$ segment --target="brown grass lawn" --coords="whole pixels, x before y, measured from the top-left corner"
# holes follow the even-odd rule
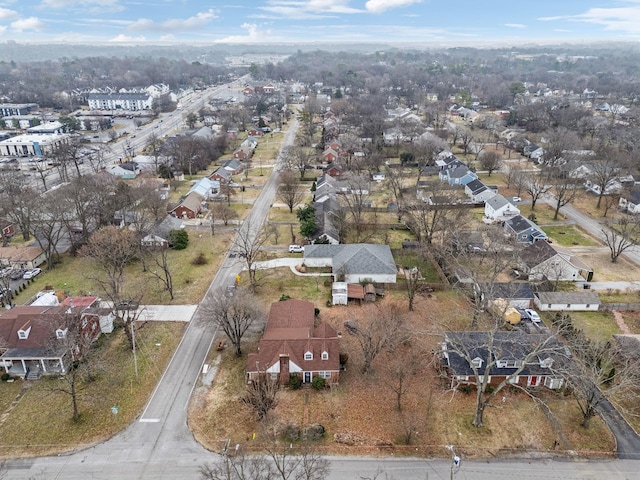
[[[627,281],[631,279],[636,279],[638,274],[638,267],[623,258],[619,257],[617,263],[613,264],[610,259],[609,249],[594,253],[579,253],[580,259],[593,269],[594,273],[593,281]]]
[[[395,396],[390,387],[393,380],[383,367],[388,361],[383,353],[374,363],[374,372],[364,377],[360,372],[361,356],[355,338],[345,333],[342,324],[346,319],[358,319],[363,313],[360,306],[327,308],[316,302],[321,311],[320,318],[342,331],[341,351],[349,354],[349,362],[338,387],[320,392],[311,389],[279,391],[279,403],[268,421],[278,424],[320,423],[328,430],[320,446],[326,453],[345,454],[377,454],[446,455],[443,445],[454,444],[466,456],[487,456],[524,450],[551,451],[560,430],[567,440],[566,448],[582,452],[596,452],[603,455],[613,452],[613,439],[600,420],[596,418],[588,431],[579,427],[579,412],[571,398],[558,398],[554,393],[540,391],[558,419],[552,424],[542,409],[526,395],[505,390],[497,398],[494,407],[486,409],[484,429],[476,429],[471,424],[475,402],[474,394],[451,393],[439,379],[432,363],[439,336],[428,333],[413,340],[412,344],[424,352],[422,370],[411,380],[408,392],[403,396],[403,412],[396,411]],[[238,400],[243,391],[245,358],[237,359],[229,352],[225,352],[218,375],[211,389],[199,386],[190,408],[190,425],[197,439],[212,450],[218,450],[224,438],[250,447],[253,433],[260,437],[263,425],[259,425],[250,411]],[[416,310],[409,319],[412,326],[435,333],[438,325],[446,324],[459,327],[470,319],[470,304],[453,292],[437,292],[430,298],[420,297]],[[350,433],[359,438],[355,446],[348,446],[334,442],[335,433]],[[407,309],[402,296],[396,292],[385,297],[385,302],[397,301],[397,308]],[[406,444],[406,430],[413,432],[410,445]],[[256,346],[247,344],[247,351]],[[286,292],[295,292],[287,286]]]
[[[220,253],[228,249],[231,239],[230,233],[217,232],[212,239],[208,229],[200,231],[189,230],[189,245],[187,249],[179,251],[169,250],[169,258],[174,286],[174,300],[170,301],[169,296],[155,279],[151,277],[149,272],[144,273],[140,262],[132,265],[127,269],[125,285],[125,289],[138,292],[144,290],[143,302],[152,304],[156,303],[171,304],[191,304],[198,303],[206,291],[220,263],[222,257]],[[46,270],[32,281],[26,289],[17,296],[16,303],[23,304],[39,291],[44,289],[67,290],[71,295],[79,295],[91,293],[104,296],[92,280],[89,273],[94,274],[96,270],[86,258],[63,255],[61,263],[51,270]],[[192,265],[192,261],[201,251],[207,260],[207,265]]]
[[[603,311],[604,312],[570,312],[571,319],[574,327],[583,331],[588,338],[601,341],[610,341],[612,335],[621,333],[619,328],[616,323],[612,313]]]
[[[121,329],[103,338],[98,349],[101,367],[95,381],[84,385],[79,407],[81,417],[78,422],[73,422],[70,396],[52,391],[59,380],[44,378],[36,382],[26,382],[19,380],[11,384],[5,383],[0,384],[0,407],[4,413],[23,386],[30,386],[16,407],[0,422],[0,458],[49,455],[68,451],[108,438],[124,428],[139,415],[166,366],[182,336],[185,323],[159,322],[149,322],[137,333],[139,378],[135,377],[133,358]],[[111,408],[115,404],[119,409],[117,416],[112,415]]]

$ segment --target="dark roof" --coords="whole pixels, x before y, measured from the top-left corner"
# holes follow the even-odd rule
[[[513,217],[505,221],[505,222],[514,232],[519,233],[527,230],[535,226],[531,221],[521,215],[517,215]]]
[[[531,284],[528,282],[507,282],[505,283],[495,283],[492,285],[494,298],[515,299],[534,299],[534,293]],[[547,243],[545,242],[537,242],[540,243]]]
[[[524,248],[520,253],[521,259],[527,267],[532,268],[553,257],[559,253],[546,241],[539,241],[531,244]]]
[[[486,185],[481,181],[479,179],[475,179],[470,182],[466,184],[466,188],[467,188],[473,193],[479,193],[487,189]]]
[[[533,350],[537,350],[541,353],[530,358],[518,375],[549,375],[553,373],[552,369],[541,367],[540,362],[547,358],[552,358],[555,362],[570,354],[565,347],[556,339],[544,334],[532,334],[513,330],[515,331],[483,332],[450,332],[445,335],[445,340],[447,360],[450,372],[454,375],[466,375],[473,376],[474,372],[467,359],[479,358],[483,360],[482,366],[478,371],[483,375],[487,364],[493,363],[488,375],[510,375],[516,372],[518,368],[509,368],[496,366],[496,360],[524,360]],[[466,353],[461,356],[457,351]]]

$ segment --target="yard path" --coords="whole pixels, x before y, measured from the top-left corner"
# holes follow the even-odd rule
[[[612,311],[613,314],[617,324],[623,334],[632,334],[631,330],[630,329],[626,324],[622,315],[621,312],[617,311],[613,310],[615,311]]]

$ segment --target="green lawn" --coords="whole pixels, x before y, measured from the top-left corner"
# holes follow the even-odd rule
[[[571,225],[560,225],[556,226],[547,226],[543,227],[544,232],[555,242],[562,246],[572,247],[573,246],[598,246],[599,244],[591,237],[587,235],[578,227]]]
[[[582,330],[588,338],[600,341],[610,341],[612,335],[621,333],[617,325],[613,316],[610,312],[570,312],[570,316],[572,320],[573,326],[577,329]]]

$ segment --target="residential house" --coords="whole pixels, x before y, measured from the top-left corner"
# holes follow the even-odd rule
[[[4,247],[0,247],[0,265],[17,269],[31,269],[36,268],[43,264],[46,260],[46,253],[38,246],[8,246]]]
[[[248,135],[255,137],[260,137],[264,136],[265,132],[262,129],[254,127],[249,130],[248,131]]]
[[[328,175],[332,177],[338,177],[344,174],[345,170],[343,166],[335,162],[330,162],[323,170],[324,174]]]
[[[246,375],[248,383],[254,380],[261,374],[268,375],[282,386],[288,385],[291,376],[297,376],[306,384],[311,383],[314,377],[319,376],[330,384],[338,384],[340,369],[339,346],[338,334],[334,328],[323,322],[315,327],[315,311],[313,303],[295,299],[290,299],[285,301],[275,302],[271,306],[264,333],[258,344],[257,352],[249,354],[247,358]]]
[[[462,386],[482,384],[486,379],[489,386],[496,386],[505,381],[524,388],[544,386],[551,389],[560,389],[564,384],[564,378],[556,373],[556,369],[552,368],[554,364],[563,362],[569,354],[564,346],[554,338],[544,334],[530,334],[517,330],[492,332],[476,331],[451,332],[446,334],[441,349],[442,362],[450,379],[451,388],[455,389]]]
[[[530,244],[540,240],[546,240],[547,236],[542,229],[538,227],[535,223],[521,215],[517,215],[506,220],[505,219],[504,226],[505,232],[513,235],[518,243],[526,243]]]
[[[331,267],[335,280],[356,284],[363,282],[376,283],[396,283],[397,269],[390,247],[386,245],[364,244],[350,244],[328,245],[319,244],[306,246],[304,253],[304,264],[310,267]]]
[[[328,148],[322,152],[322,162],[330,164],[337,161],[339,158],[339,152],[336,151],[331,148]]]
[[[314,198],[315,202],[323,202],[329,198],[333,197],[334,199],[337,193],[341,191],[341,183],[336,178],[331,176],[327,174],[323,174],[316,182],[316,190],[314,193]]]
[[[317,228],[311,238],[314,242],[319,240],[322,241],[326,241],[333,245],[340,243],[340,237],[339,232],[334,223],[334,220],[336,212],[340,211],[340,205],[334,196],[329,196],[320,201],[314,203],[316,223],[317,223]]]
[[[383,181],[387,178],[386,177],[385,173],[379,172],[372,175],[372,180],[378,182],[378,183]]]
[[[174,216],[179,219],[194,219],[201,213],[203,198],[194,191],[183,198],[179,204],[168,211],[169,214]]]
[[[94,341],[101,333],[99,319],[94,315],[84,315],[85,306],[25,306],[21,305],[10,309],[0,311],[0,337],[2,341],[0,364],[9,374],[22,376],[34,379],[41,375],[66,373],[69,364],[78,354],[80,346],[73,348],[66,340],[70,328],[77,328],[85,346]]]
[[[187,193],[187,195],[194,192],[201,196],[204,200],[208,200],[214,195],[218,193],[220,189],[220,182],[217,180],[212,180],[207,177],[203,177],[195,183]]]
[[[167,215],[163,220],[158,223],[151,229],[150,233],[144,236],[141,240],[141,246],[148,248],[160,248],[162,249],[169,248],[170,244],[170,232],[173,230],[179,230],[184,228],[185,226],[180,219],[171,215]]]
[[[511,218],[517,215],[520,215],[520,210],[510,201],[500,194],[497,194],[485,200],[484,213],[485,219],[495,222],[500,222]]]
[[[478,178],[477,175],[464,165],[460,165],[455,168],[445,170],[440,172],[439,176],[442,181],[447,181],[451,185],[465,185]]]
[[[10,239],[15,233],[15,229],[12,222],[4,218],[0,218],[0,239]]]
[[[524,147],[523,152],[524,156],[536,161],[541,162],[544,155],[544,149],[534,144],[530,143]]]
[[[520,253],[520,267],[523,273],[527,274],[530,280],[538,280],[547,279],[551,281],[590,281],[593,276],[593,270],[585,264],[575,255],[559,248],[555,248],[546,241],[540,242],[536,241],[523,249]]]
[[[134,179],[140,174],[141,170],[139,165],[135,162],[122,162],[124,163],[111,165],[106,168],[107,172],[116,177],[118,177],[124,180]]]
[[[241,145],[238,149],[233,152],[233,158],[241,160],[248,160],[252,157],[253,153],[254,150],[246,146]]]
[[[244,166],[242,162],[237,159],[231,159],[223,162],[222,166],[224,169],[229,171],[233,176],[242,172]]]
[[[449,151],[444,151],[437,155],[436,162],[436,166],[440,168],[441,171],[447,170],[451,170],[461,166],[466,166],[465,164]],[[445,180],[442,177],[441,180]]]
[[[474,203],[483,203],[497,194],[494,191],[485,185],[481,180],[475,179],[465,185],[465,192]]]
[[[208,176],[209,180],[217,181],[221,184],[226,184],[232,181],[232,173],[228,170],[223,167],[220,167],[217,169]]]
[[[621,193],[619,201],[619,208],[623,211],[627,213],[634,214],[640,213],[640,188],[635,187],[624,191]]]
[[[585,291],[561,292],[540,292],[536,293],[535,302],[536,307],[541,311],[598,311],[601,302],[597,293],[592,291]]]

